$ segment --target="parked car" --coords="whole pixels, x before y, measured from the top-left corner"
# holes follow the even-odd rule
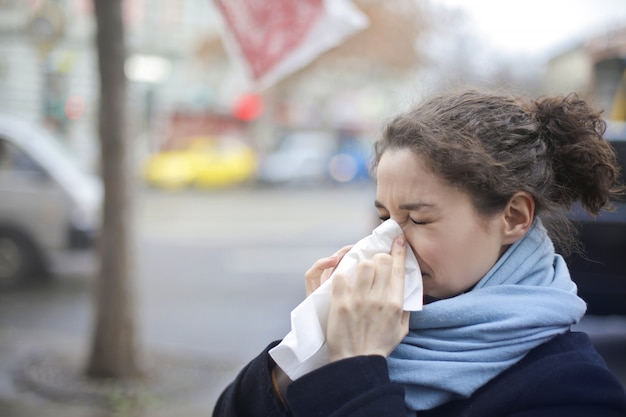
[[[340,183],[367,181],[371,181],[370,170],[373,154],[373,145],[364,138],[356,135],[340,135],[337,148],[332,154],[328,164],[328,173],[331,180]]]
[[[210,188],[231,186],[241,184],[254,179],[257,165],[257,159],[255,151],[248,145],[239,140],[231,138],[221,138],[205,136],[201,136],[184,141],[190,144],[182,149],[165,150],[150,156],[145,163],[143,173],[145,182],[152,186],[167,189],[176,189],[188,187]]]
[[[588,304],[588,314],[606,315],[613,314],[626,315],[626,197],[613,202],[615,206],[615,210],[611,212],[604,212],[595,218],[591,218],[580,207],[576,207],[571,214],[571,218],[579,231],[579,237],[583,245],[584,254],[574,254],[568,258],[568,263],[572,277],[578,286],[580,295]],[[625,179],[626,155],[626,123],[611,123],[608,127],[605,137],[612,145],[616,151],[622,167],[622,179]]]
[[[100,217],[103,194],[102,185],[98,178],[81,170],[76,162],[58,140],[36,125],[7,115],[0,115],[0,285],[10,284],[48,272],[57,272],[75,258],[84,259],[85,252],[91,252],[100,230]],[[96,267],[87,263],[87,268]]]
[[[345,183],[363,180],[369,180],[370,147],[363,138],[357,136],[339,135],[331,132],[319,131],[297,131],[286,134],[274,149],[260,159],[257,175],[257,179],[260,183],[273,184],[313,184],[326,182]]]

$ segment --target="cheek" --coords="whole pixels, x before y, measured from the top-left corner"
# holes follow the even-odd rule
[[[404,232],[410,245],[420,262],[424,266],[425,272],[430,272],[434,273],[445,265],[449,265],[454,256],[454,242],[447,242],[440,237],[429,236],[429,233],[408,233]]]
[[[429,237],[425,232],[421,236],[407,237],[412,248],[416,254],[423,273],[431,278],[425,284],[425,290],[430,291],[429,295],[446,298],[455,295],[475,283],[481,274],[483,267],[480,263],[480,250],[475,247],[471,241],[464,240],[453,234],[446,234],[445,236]]]
[[[488,271],[495,263],[498,257],[498,249],[493,240],[488,236],[477,231],[468,235],[461,235],[457,236],[452,240],[446,243],[445,250],[437,254],[437,264],[433,266],[436,275],[440,273],[439,278],[447,283],[454,291],[464,290],[476,284]]]

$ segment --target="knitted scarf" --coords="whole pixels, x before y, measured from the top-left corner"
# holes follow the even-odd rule
[[[471,291],[448,299],[438,300],[411,314],[409,334],[388,358],[390,379],[405,386],[405,401],[410,410],[430,409],[449,401],[467,397],[490,380],[519,361],[532,349],[565,332],[585,314],[586,303],[576,295],[577,287],[572,281],[563,258],[555,253],[553,245],[538,218],[524,237],[512,245]]]

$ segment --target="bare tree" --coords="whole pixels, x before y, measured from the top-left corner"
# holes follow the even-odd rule
[[[93,333],[91,351],[87,366],[87,374],[92,377],[130,378],[140,375],[137,358],[134,303],[132,279],[131,235],[130,218],[132,203],[129,149],[126,136],[126,81],[124,72],[125,48],[121,4],[121,0],[95,0],[95,12],[97,23],[97,33],[96,37],[100,78],[99,134],[101,150],[101,169],[105,190],[103,221],[103,231],[100,243],[100,269],[96,291],[96,314]]]

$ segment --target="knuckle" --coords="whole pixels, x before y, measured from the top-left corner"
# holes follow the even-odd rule
[[[342,295],[345,291],[345,289],[347,286],[347,276],[342,273],[338,273],[340,274],[336,274],[332,283],[332,288],[331,292],[333,296],[338,296]]]
[[[338,302],[335,307],[335,311],[340,315],[343,316],[347,316],[352,310],[348,304],[343,302]]]
[[[392,262],[392,258],[390,254],[382,253],[378,253],[374,255],[373,259],[375,263],[386,265],[391,265]]]
[[[389,309],[395,313],[400,313],[400,315],[403,311],[403,302],[399,300],[392,300],[390,301],[389,302]]]
[[[373,261],[369,260],[362,260],[357,266],[357,271],[364,272],[373,271],[374,269],[374,265]]]
[[[365,309],[366,304],[363,300],[358,298],[355,298],[351,300],[350,307],[348,308],[350,311],[361,312]]]
[[[386,307],[385,302],[379,299],[376,299],[372,301],[371,304],[372,309],[379,312],[385,310]]]
[[[404,264],[394,264],[392,267],[392,274],[395,276],[399,276],[404,277],[405,273],[405,268]]]

